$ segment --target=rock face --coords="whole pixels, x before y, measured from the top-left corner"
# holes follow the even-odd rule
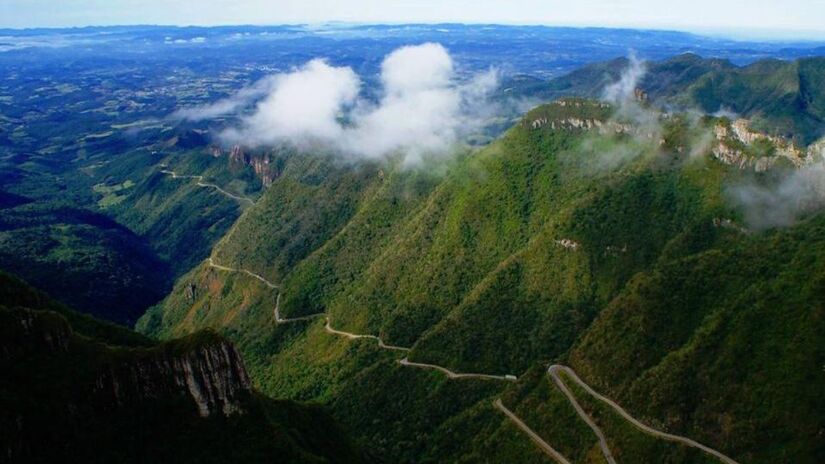
[[[241,357],[231,343],[221,338],[192,348],[184,353],[153,353],[139,359],[112,363],[100,373],[95,383],[94,392],[96,399],[104,405],[118,406],[171,395],[187,395],[194,403],[201,418],[216,414],[227,415],[243,412],[239,401],[251,391],[251,384]]]
[[[578,249],[580,245],[579,243],[570,239],[564,238],[553,241],[556,243],[556,244],[564,248],[574,251]]]
[[[228,415],[242,412],[241,401],[251,393],[251,383],[241,356],[229,341],[211,332],[203,332],[178,341],[166,343],[151,347],[115,348],[78,338],[64,317],[52,311],[36,311],[24,308],[6,309],[0,307],[0,361],[11,364],[20,363],[29,364],[38,359],[53,359],[59,362],[72,362],[77,353],[99,352],[98,361],[87,370],[95,374],[76,394],[77,403],[90,405],[96,410],[110,412],[127,405],[138,405],[159,399],[186,398],[201,417],[217,414]]]
[[[818,161],[822,161],[825,154],[825,141],[814,143],[804,150],[796,145],[790,140],[750,130],[750,121],[743,119],[738,119],[728,124],[725,120],[717,122],[714,128],[714,133],[716,140],[711,154],[723,163],[735,166],[741,169],[751,169],[757,172],[763,172],[769,169],[782,159],[789,161],[794,166],[798,168]],[[761,141],[770,144],[774,149],[774,153],[770,156],[755,157],[747,153],[747,148]]]
[[[654,139],[658,136],[650,130],[640,128],[628,123],[615,120],[611,118],[613,108],[609,104],[601,102],[575,99],[563,99],[543,106],[541,111],[532,111],[522,122],[527,128],[535,130],[545,128],[552,130],[559,130],[572,131],[577,130],[597,132],[601,135],[631,135],[650,139]]]
[[[269,187],[280,174],[279,170],[276,167],[270,154],[266,153],[262,154],[252,155],[245,152],[241,146],[235,144],[229,152],[229,158],[230,164],[236,165],[247,166],[251,167],[255,173],[262,181],[264,187]]]

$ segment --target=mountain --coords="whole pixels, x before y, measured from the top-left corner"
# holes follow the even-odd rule
[[[139,331],[163,338],[178,337],[206,327],[216,329],[237,343],[264,392],[283,398],[320,401],[331,406],[334,416],[380,456],[392,462],[538,462],[547,457],[535,437],[557,448],[571,462],[605,462],[610,451],[625,462],[719,462],[719,456],[692,445],[694,439],[729,462],[819,462],[825,452],[821,444],[823,371],[821,293],[823,221],[817,210],[799,215],[789,228],[758,228],[749,223],[746,207],[734,201],[730,189],[753,183],[767,189],[815,161],[816,155],[775,134],[759,134],[744,121],[657,110],[650,103],[660,94],[648,93],[648,102],[628,110],[588,99],[564,99],[532,109],[501,138],[481,150],[410,169],[395,161],[347,166],[324,154],[293,154],[276,158],[285,167],[257,203],[246,210],[207,260],[179,279],[171,294],[138,322]],[[624,406],[627,418],[582,385]],[[569,372],[549,365],[568,365],[583,379],[580,385]],[[651,426],[657,433],[646,432],[627,417]],[[675,87],[697,79],[673,77]]]
[[[136,328],[150,338],[74,313],[7,278],[2,314],[4,383],[0,383],[5,447],[22,460],[54,460],[46,451],[59,450],[92,460],[211,461],[279,459],[296,462],[533,462],[816,463],[825,460],[822,390],[825,386],[822,303],[825,226],[821,212],[822,58],[762,62],[742,66],[688,54],[646,65],[646,73],[617,105],[595,100],[633,65],[624,59],[593,65],[552,81],[520,75],[508,81],[500,97],[543,101],[488,145],[409,167],[399,158],[348,163],[322,150],[212,146],[210,136],[222,128],[147,119],[135,130],[124,114],[147,103],[143,97],[94,114],[106,115],[107,131],[78,138],[55,133],[44,148],[33,141],[55,129],[45,121],[9,135],[32,150],[4,150],[1,168],[0,218],[5,264],[59,294],[58,275],[79,289],[85,311],[128,323],[136,314],[126,303],[146,306],[166,295],[139,318]],[[203,96],[202,83],[181,79],[182,94]],[[97,285],[97,274],[117,277],[111,287]],[[36,118],[18,108],[14,118]]]
[[[4,190],[0,191],[0,268],[20,276],[77,309],[118,323],[132,325],[146,309],[167,294],[174,280],[202,260],[264,185],[253,166],[229,162],[219,151],[217,157],[202,133],[181,125],[168,131],[148,130],[132,137],[106,137],[91,143],[82,142],[76,150],[88,154],[63,163],[54,159],[77,154],[69,146],[63,148],[67,152],[46,157],[22,156],[24,164],[0,162],[0,175]],[[173,170],[181,177],[172,177]]]
[[[3,451],[3,462],[51,462],[68,459],[85,462],[308,462],[362,462],[367,458],[351,444],[339,428],[321,408],[270,399],[254,391],[241,356],[228,340],[208,330],[176,340],[158,343],[121,328],[72,311],[7,274],[0,274],[0,321],[0,369],[4,373],[0,382],[0,445]]]
[[[768,59],[737,67],[728,60],[712,58],[707,59],[691,53],[687,53],[665,60],[645,63],[643,73],[637,87],[656,105],[687,109],[697,109],[706,113],[731,112],[753,120],[755,128],[770,134],[794,138],[802,145],[810,144],[825,135],[825,75],[825,57],[802,58],[791,61]],[[629,59],[620,58],[606,62],[592,64],[541,85],[535,82],[523,85],[516,85],[512,91],[516,95],[550,100],[566,96],[600,97],[606,85],[617,81],[629,64]]]

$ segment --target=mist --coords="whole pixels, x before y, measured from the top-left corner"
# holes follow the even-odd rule
[[[600,136],[584,140],[581,145],[581,152],[587,155],[579,157],[585,168],[595,174],[612,171],[650,152],[659,139],[662,131],[658,112],[642,105],[637,95],[639,84],[646,74],[646,64],[632,52],[628,55],[628,64],[616,81],[604,87],[601,94],[601,100],[610,104],[615,108],[615,112],[607,122],[617,127],[631,127],[626,133],[629,138],[617,140]]]
[[[235,113],[251,104],[271,92],[277,82],[277,76],[270,76],[260,80],[249,86],[243,88],[231,96],[210,104],[187,108],[180,109],[174,112],[171,116],[172,119],[179,119],[189,121],[198,121],[211,119]]]
[[[762,185],[751,183],[736,186],[729,189],[729,196],[744,211],[744,217],[750,228],[760,230],[777,227],[783,227],[792,225],[804,215],[815,211],[825,206],[825,163],[821,161],[814,164],[800,168],[785,176],[773,185]]]
[[[603,89],[602,99],[620,107],[631,106],[635,103],[636,91],[639,83],[646,73],[646,67],[644,62],[639,59],[635,53],[631,51],[628,57],[628,65],[622,72],[618,81],[608,85]]]

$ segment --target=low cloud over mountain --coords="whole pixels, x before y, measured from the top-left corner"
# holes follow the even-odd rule
[[[491,109],[486,97],[498,86],[498,74],[493,70],[477,75],[468,80],[458,81],[453,61],[447,50],[438,43],[427,43],[422,45],[401,47],[386,56],[381,66],[380,82],[382,87],[377,101],[369,101],[361,95],[362,80],[350,67],[336,67],[321,59],[315,59],[290,72],[268,77],[228,98],[207,106],[180,110],[175,116],[191,120],[207,119],[235,112],[254,104],[254,110],[242,118],[240,124],[221,133],[220,138],[227,142],[255,146],[289,143],[302,148],[317,146],[332,149],[350,158],[375,158],[403,152],[406,163],[416,163],[424,154],[445,154],[461,137],[477,129]]]

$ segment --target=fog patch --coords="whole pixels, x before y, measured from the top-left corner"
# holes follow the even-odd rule
[[[730,188],[728,192],[733,201],[739,206],[743,208],[745,219],[751,228],[758,230],[792,225],[803,216],[813,212],[825,206],[825,165],[822,161],[803,167],[787,175],[772,185],[761,185],[754,183],[750,183]]]
[[[628,57],[628,65],[622,72],[618,81],[606,86],[603,92],[602,99],[621,107],[632,103],[636,101],[636,92],[639,83],[646,73],[646,66],[644,62],[639,59],[635,53],[631,51]]]
[[[170,116],[173,119],[179,119],[194,122],[211,119],[233,114],[246,107],[263,97],[272,91],[276,84],[279,76],[269,76],[241,89],[233,95],[219,100],[214,103],[192,107],[179,109]]]

